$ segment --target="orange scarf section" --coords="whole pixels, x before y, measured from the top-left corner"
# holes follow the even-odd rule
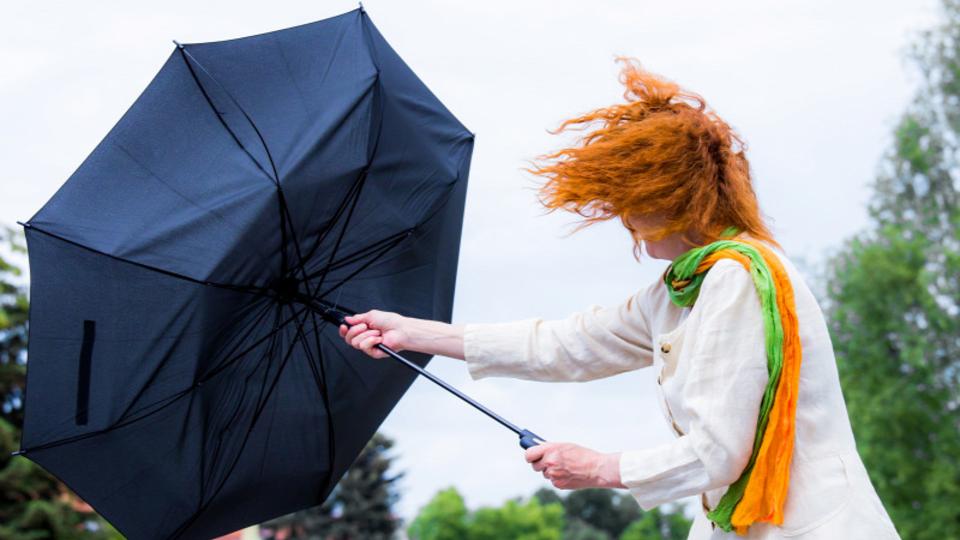
[[[772,405],[761,437],[759,449],[755,445],[753,458],[743,473],[748,474],[742,496],[733,508],[732,515],[720,512],[730,516],[729,523],[718,523],[733,528],[740,535],[745,535],[750,525],[756,522],[768,522],[779,526],[783,521],[783,510],[787,495],[795,434],[795,421],[802,353],[794,292],[786,270],[776,254],[759,241],[746,238],[738,238],[732,241],[748,245],[758,252],[768,271],[775,290],[776,309],[779,313],[783,336],[782,346],[783,354],[782,368],[775,389]],[[743,252],[731,247],[727,244],[705,255],[697,265],[694,275],[705,273],[720,258],[731,258],[740,263],[758,282],[754,259]],[[688,279],[675,283],[682,287]]]
[[[745,534],[748,526],[755,521],[768,522],[778,525],[783,523],[783,508],[786,500],[795,435],[795,423],[802,354],[793,288],[786,271],[778,257],[767,247],[758,241],[743,240],[759,251],[768,265],[775,284],[777,304],[783,328],[783,366],[773,405],[754,468],[743,497],[734,512],[731,521],[738,534]]]

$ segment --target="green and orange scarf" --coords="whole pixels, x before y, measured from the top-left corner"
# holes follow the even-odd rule
[[[769,379],[762,398],[751,457],[741,475],[727,490],[715,508],[707,514],[708,518],[725,531],[735,530],[740,535],[746,534],[748,527],[755,522],[769,522],[776,525],[782,524],[794,441],[796,408],[802,352],[793,289],[785,269],[775,253],[767,246],[754,239],[733,237],[737,230],[729,227],[721,237],[729,237],[689,251],[675,259],[667,269],[663,276],[671,301],[681,307],[693,306],[708,270],[721,258],[730,258],[740,263],[751,275],[759,296],[764,319],[765,341]]]

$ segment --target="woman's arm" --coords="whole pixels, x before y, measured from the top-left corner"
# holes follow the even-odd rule
[[[535,471],[539,471],[558,488],[569,489],[588,487],[626,487],[645,511],[661,504],[728,485],[738,478],[746,465],[752,450],[760,402],[768,378],[763,321],[759,298],[750,275],[735,261],[721,260],[711,269],[702,286],[697,305],[690,315],[698,323],[687,376],[683,386],[681,407],[690,420],[686,433],[670,442],[653,448],[628,450],[618,453],[602,453],[566,442],[545,443],[527,450],[526,457]]]
[[[653,359],[651,330],[642,306],[650,289],[659,283],[654,283],[616,305],[607,307],[595,305],[557,321],[534,318],[508,322],[455,324],[405,317],[395,313],[376,310],[346,318],[352,327],[341,326],[340,334],[349,344],[378,359],[387,355],[374,348],[379,342],[397,350],[412,350],[466,360],[469,372],[474,379],[492,376],[502,376],[541,381],[582,381],[600,378],[651,365]]]

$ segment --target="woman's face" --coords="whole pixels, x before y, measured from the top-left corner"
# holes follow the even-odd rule
[[[636,235],[639,234],[646,252],[653,258],[671,261],[687,251],[693,247],[683,241],[681,233],[674,233],[660,240],[652,240],[644,239],[643,232],[656,228],[659,224],[657,218],[646,216],[642,217],[636,216],[632,216],[627,221],[632,234]]]

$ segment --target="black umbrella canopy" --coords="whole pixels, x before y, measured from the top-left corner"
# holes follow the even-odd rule
[[[67,182],[25,226],[31,270],[30,340],[23,454],[59,477],[129,538],[208,538],[324,501],[335,484],[416,376],[398,363],[374,360],[347,346],[316,306],[340,306],[346,313],[381,307],[424,318],[450,321],[473,136],[408,68],[360,8],[339,16],[283,30],[233,40],[177,46],[148,87]],[[409,356],[422,367],[430,358],[416,352]]]

